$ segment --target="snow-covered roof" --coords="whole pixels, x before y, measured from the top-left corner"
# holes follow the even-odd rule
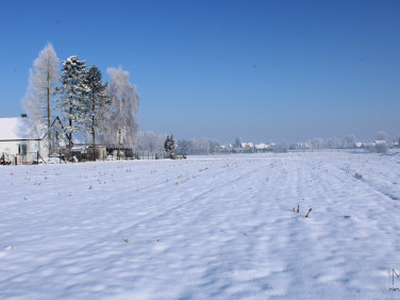
[[[0,141],[24,140],[27,139],[42,139],[46,136],[47,132],[47,127],[43,124],[38,124],[37,126],[33,126],[30,122],[29,117],[15,117],[13,118],[0,118]],[[52,120],[51,125],[56,119],[60,120],[57,117]]]
[[[254,146],[254,144],[250,142],[251,143],[241,143],[241,147],[244,148],[253,148]]]
[[[375,144],[378,144],[376,145],[381,144],[386,144],[386,141],[384,140],[375,140],[375,142],[374,140]]]
[[[364,146],[369,147],[374,147],[375,145],[375,143],[373,142],[367,142],[363,143]]]
[[[363,143],[361,142],[356,142],[355,145],[357,148],[361,148],[363,145]]]
[[[260,144],[256,144],[255,147],[257,150],[262,150],[269,149],[270,147],[270,145],[265,143],[258,143]]]
[[[27,118],[15,117],[17,118],[0,118],[0,141],[9,140],[16,140],[27,139],[28,137],[28,122]]]

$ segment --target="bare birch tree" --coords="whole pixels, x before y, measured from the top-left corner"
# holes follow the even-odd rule
[[[136,119],[139,108],[140,98],[136,91],[136,86],[130,84],[129,79],[130,75],[128,71],[124,71],[121,67],[117,69],[113,68],[108,68],[107,71],[111,79],[111,83],[108,87],[107,92],[112,98],[112,103],[110,109],[110,119],[108,124],[110,128],[106,136],[108,143],[117,146],[118,151],[117,155],[119,159],[121,146],[128,147],[132,147],[134,143],[134,135],[138,127]],[[115,138],[115,133],[116,135],[116,141]]]
[[[26,94],[22,101],[23,102],[23,106],[29,117],[31,127],[35,132],[36,136],[44,127],[48,133],[48,138],[49,156],[51,149],[51,123],[52,99],[55,93],[55,88],[58,82],[59,68],[59,60],[50,41],[40,52],[38,58],[33,61],[33,69],[30,69],[29,83]]]

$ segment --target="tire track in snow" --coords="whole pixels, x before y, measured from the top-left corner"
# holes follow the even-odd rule
[[[299,298],[305,297],[309,298],[313,295],[325,295],[330,298],[334,293],[340,297],[337,291],[350,292],[356,298],[363,298],[362,291],[351,286],[366,286],[364,292],[378,280],[384,281],[383,272],[372,272],[365,267],[365,261],[380,261],[380,265],[374,265],[378,270],[383,268],[388,259],[386,251],[376,253],[375,241],[380,240],[382,236],[386,236],[398,227],[388,224],[388,207],[376,194],[375,190],[364,182],[349,176],[334,164],[323,161],[318,167],[315,161],[305,161],[309,168],[300,176],[313,177],[319,175],[317,179],[313,181],[313,188],[307,190],[312,193],[306,198],[306,202],[310,201],[313,210],[309,219],[304,219],[304,213],[294,218],[288,225],[288,229],[282,232],[290,235],[288,249],[291,244],[304,246],[299,249],[293,249],[292,255],[288,255],[288,268],[287,272],[291,278],[291,285],[296,291]],[[358,261],[359,268],[355,269],[349,266],[354,265],[354,261]],[[391,241],[389,240],[385,242],[387,248],[393,247]],[[359,278],[364,278],[365,282],[360,285]],[[394,218],[396,214],[390,209],[390,214]],[[382,201],[382,205],[376,205],[376,201]],[[300,187],[304,187],[304,183],[299,182]],[[367,199],[373,202],[369,205]],[[304,274],[300,277],[294,274]],[[350,257],[347,253],[354,253]],[[367,278],[364,274],[371,274]],[[352,259],[352,264],[347,263]],[[382,244],[382,249],[386,247]]]
[[[183,208],[194,202],[197,206],[198,202],[196,200],[200,199],[209,194],[231,183],[236,182],[252,173],[252,171],[250,171],[235,177],[232,179],[226,179],[225,182],[220,183],[216,186],[208,189],[207,190],[196,195],[191,198],[172,207],[170,207],[165,211],[156,215],[141,221],[133,225],[126,228],[120,229],[118,230],[118,234],[123,234],[124,232],[132,230],[143,224],[155,221],[156,220],[165,217],[179,209]],[[176,187],[179,188],[179,186]]]
[[[358,178],[357,180],[364,183],[381,194],[387,197],[391,200],[396,201],[400,199],[400,196],[395,194],[397,193],[395,192],[399,193],[399,188],[389,192],[388,189],[393,190],[392,186],[388,184],[385,188],[385,189],[380,187],[376,185],[376,183],[370,180],[365,178],[365,173],[363,178]],[[354,178],[354,177],[357,172],[353,167],[352,169],[348,168],[334,166],[338,169],[345,173]]]
[[[296,186],[295,193],[288,197],[298,198],[300,205],[300,214],[291,212],[291,217],[284,222],[280,231],[281,235],[285,237],[280,240],[283,245],[282,254],[286,259],[286,269],[283,273],[288,286],[298,294],[300,298],[313,293],[320,285],[321,281],[328,281],[336,279],[326,273],[326,269],[336,268],[340,267],[340,261],[332,260],[332,264],[327,264],[325,260],[330,259],[329,252],[322,248],[332,246],[328,239],[328,230],[322,229],[329,224],[317,220],[320,210],[319,206],[323,206],[326,201],[325,196],[334,193],[335,180],[331,178],[331,174],[321,170],[320,162],[314,160],[302,159],[301,168],[292,163],[289,173],[296,172],[290,180],[281,184],[292,186]],[[304,216],[309,206],[313,208],[310,218],[306,219]],[[301,245],[301,248],[293,248],[293,245]],[[339,286],[333,284],[333,290]],[[316,280],[309,280],[310,276]],[[300,202],[299,197],[305,200]],[[325,271],[321,266],[325,265]],[[320,244],[320,240],[325,241]],[[321,290],[317,292],[321,295]]]

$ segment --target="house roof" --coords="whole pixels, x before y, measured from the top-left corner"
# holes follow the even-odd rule
[[[265,143],[258,143],[260,144],[256,144],[255,147],[257,150],[265,150],[270,148],[270,145]]]
[[[254,146],[254,144],[250,142],[248,143],[241,143],[241,147],[244,148],[253,148]]]
[[[356,147],[361,148],[363,145],[363,143],[361,142],[356,142],[355,145]]]
[[[386,141],[384,140],[375,140],[374,143],[378,145],[379,144],[386,144]]]
[[[16,140],[27,139],[28,137],[28,129],[27,131],[28,122],[27,118],[24,118],[18,117],[16,118],[0,118],[0,139],[1,141],[8,140]]]
[[[16,117],[14,118],[0,118],[0,142],[19,141],[37,140],[41,140],[45,139],[48,133],[47,126],[43,125],[34,126],[29,117]],[[60,124],[63,131],[67,139],[69,138],[61,121],[58,116],[53,118],[51,122],[52,129],[56,122]],[[77,144],[76,138],[74,138],[71,144]]]
[[[13,118],[0,118],[0,141],[8,141],[21,140],[34,139],[32,140],[43,139],[47,135],[47,131],[46,126],[39,126],[39,128],[31,125],[29,121],[30,121],[29,117],[15,117]],[[52,124],[57,120],[60,121],[58,117],[53,119]],[[30,130],[30,128],[34,128],[34,130]]]

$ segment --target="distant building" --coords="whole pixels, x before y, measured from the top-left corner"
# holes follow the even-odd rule
[[[297,142],[297,146],[296,149],[301,150],[308,150],[312,149],[312,144],[308,142],[299,142],[298,144]]]
[[[271,146],[269,144],[263,143],[258,143],[260,144],[256,144],[255,147],[256,152],[264,152],[271,151]]]
[[[363,148],[363,143],[361,142],[356,142],[355,145],[356,148]]]
[[[241,143],[241,148],[243,152],[252,152],[254,149],[254,144],[250,142],[248,143]]]

